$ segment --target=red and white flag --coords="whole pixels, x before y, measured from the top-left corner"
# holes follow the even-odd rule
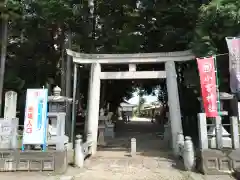
[[[218,116],[217,99],[216,77],[215,70],[214,61],[214,57],[208,57],[206,58],[197,58],[197,61],[200,79],[201,89],[203,103],[205,111],[207,117],[214,117]]]

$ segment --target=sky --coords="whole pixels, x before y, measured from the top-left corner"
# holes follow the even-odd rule
[[[139,97],[137,92],[134,92],[133,95],[133,97],[126,102],[129,102],[131,104],[138,104],[139,100]],[[147,104],[152,102],[157,101],[157,96],[154,96],[150,95],[148,96],[143,96],[146,100],[146,102]]]

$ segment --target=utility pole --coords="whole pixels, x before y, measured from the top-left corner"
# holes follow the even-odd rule
[[[2,22],[1,26],[2,30],[1,39],[1,55],[0,78],[0,118],[2,115],[2,108],[3,101],[2,103],[3,89],[4,81],[5,67],[7,51],[7,38],[8,22],[8,15],[2,14],[1,13],[1,17],[0,17],[2,21],[0,22]],[[4,8],[6,8],[7,2],[7,0],[5,0],[4,4]]]

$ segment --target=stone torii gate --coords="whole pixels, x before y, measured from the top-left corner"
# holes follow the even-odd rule
[[[177,152],[176,142],[178,133],[182,131],[181,114],[180,109],[179,96],[177,82],[177,76],[175,66],[175,61],[184,61],[193,60],[195,57],[190,50],[177,52],[155,53],[124,54],[88,54],[78,53],[67,49],[67,54],[73,58],[74,68],[73,98],[73,102],[75,102],[76,99],[76,95],[78,67],[82,64],[91,64],[88,101],[87,116],[87,141],[92,143],[91,146],[92,155],[96,154],[97,148],[97,142],[98,124],[99,112],[100,90],[100,81],[108,79],[157,79],[166,78],[168,94],[168,102],[169,106],[172,142],[172,146],[174,154],[178,153]],[[119,72],[101,72],[101,64],[129,64],[129,71]],[[158,63],[165,63],[165,71],[136,71],[136,64],[151,64]],[[73,130],[75,125],[75,104],[73,103],[72,112],[73,112],[72,119],[72,139],[74,134]]]

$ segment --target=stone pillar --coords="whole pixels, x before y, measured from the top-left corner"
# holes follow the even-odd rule
[[[206,114],[204,113],[198,113],[198,124],[199,142],[200,148],[201,150],[205,150],[208,149],[208,138],[207,125]]]
[[[175,62],[173,61],[169,61],[165,63],[166,77],[167,88],[168,94],[168,99],[170,118],[171,125],[172,143],[172,147],[175,155],[177,155],[177,146],[176,148],[177,142],[177,135],[182,132],[182,128],[181,115],[180,108],[179,97],[177,81],[177,76],[175,66]]]
[[[90,82],[89,89],[88,103],[87,114],[87,142],[91,143],[91,152],[89,152],[93,155],[96,153],[97,147],[98,126],[99,115],[100,87],[100,79],[101,67],[99,63],[95,63],[91,65],[91,70],[90,79],[89,84]]]
[[[230,117],[231,124],[231,128],[232,142],[232,148],[234,149],[238,149],[240,147],[239,142],[239,128],[238,121],[238,117],[234,116]]]
[[[87,137],[88,133],[88,122],[89,118],[88,120],[88,114],[87,113],[89,112],[88,108],[89,110],[89,101],[91,93],[90,94],[92,83],[92,78],[93,80],[92,76],[93,77],[92,65],[91,68],[89,75],[88,91],[88,98],[87,96],[88,99],[86,111],[85,125],[84,126],[84,133]]]
[[[73,102],[72,106],[71,121],[71,140],[73,148],[74,148],[75,145],[74,140],[75,136],[73,135],[75,135],[76,119],[76,102],[77,98],[76,100],[77,94],[76,96],[77,89],[76,91],[77,87],[77,83],[78,79],[77,80],[78,75],[77,77],[78,73],[78,66],[75,62],[74,67],[73,82],[73,97],[72,95]]]
[[[223,138],[222,140],[223,131],[222,133],[223,127],[221,121],[221,117],[219,116],[218,115],[215,119],[216,136],[216,141],[217,149],[222,149],[223,147]]]
[[[18,130],[19,120],[20,119],[16,118],[17,112],[17,93],[13,91],[8,91],[5,93],[5,97],[4,114],[4,120],[5,120],[9,121],[9,125],[12,130],[11,129],[11,134],[10,139],[11,139],[10,143],[7,144],[11,146],[9,147],[14,149],[17,148],[18,148],[18,139],[17,141],[18,135]],[[2,138],[4,137],[3,135]],[[6,129],[8,129],[7,127]]]
[[[17,93],[13,91],[7,91],[5,94],[5,99],[4,114],[4,119],[6,119],[11,120],[11,119],[16,117],[17,103]]]

